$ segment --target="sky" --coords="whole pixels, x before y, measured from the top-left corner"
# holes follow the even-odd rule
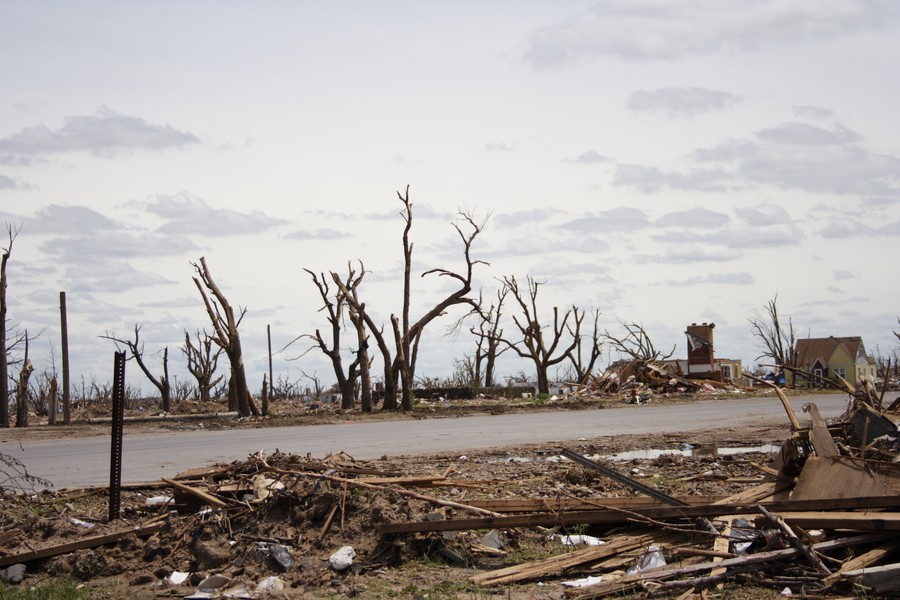
[[[18,229],[7,268],[10,330],[35,336],[29,351],[37,374],[60,367],[59,292],[66,291],[73,384],[110,381],[115,347],[104,335],[129,338],[139,325],[149,365],[161,373],[161,349],[168,347],[172,374],[188,378],[180,351],[185,333],[210,327],[192,276],[201,255],[232,304],[247,310],[240,329],[252,388],[259,388],[268,361],[266,327],[271,327],[276,379],[335,381],[327,360],[295,337],[326,327],[317,291],[305,270],[342,273],[361,260],[367,272],[359,292],[377,321],[387,324],[402,304],[402,206],[396,193],[408,190],[413,206],[413,319],[453,290],[446,279],[418,275],[432,268],[463,269],[462,244],[453,226],[462,212],[485,224],[472,246],[477,290],[492,298],[503,276],[541,281],[539,304],[546,320],[554,306],[600,311],[600,329],[622,335],[622,323],[641,323],[657,347],[686,356],[685,325],[714,321],[716,355],[755,364],[762,350],[748,323],[775,296],[782,316],[790,316],[798,337],[862,336],[869,352],[895,353],[900,284],[893,267],[900,227],[900,7],[886,0],[632,0],[333,1],[73,2],[0,0],[0,222]],[[475,346],[470,334],[446,335],[463,310],[455,308],[425,331],[417,375],[446,377]],[[531,367],[506,355],[500,367],[501,380]],[[148,387],[135,365],[128,363],[128,383]]]

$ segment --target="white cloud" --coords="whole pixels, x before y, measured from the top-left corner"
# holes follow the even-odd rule
[[[4,175],[0,174],[0,189],[15,189],[18,187],[15,181],[11,178]]]
[[[733,187],[737,183],[729,172],[721,168],[693,168],[686,172],[665,172],[656,167],[652,167],[630,164],[617,164],[612,183],[616,186],[625,187],[633,187],[645,193],[654,193],[668,189],[693,190],[707,192],[723,192]]]
[[[740,98],[727,92],[695,87],[686,88],[668,87],[651,91],[641,90],[632,93],[626,101],[626,107],[630,110],[640,112],[661,113],[674,117],[690,117],[709,112],[730,108]]]
[[[203,234],[211,236],[244,235],[263,232],[286,221],[274,218],[256,210],[244,213],[228,209],[213,208],[204,200],[188,192],[180,192],[174,195],[159,195],[143,204],[147,211],[168,220],[156,230],[168,234]]]
[[[530,35],[524,57],[525,62],[538,69],[558,67],[568,63],[608,56],[633,59],[677,60],[693,54],[702,54],[724,50],[751,50],[775,43],[795,43],[809,39],[834,37],[880,28],[883,9],[876,0],[838,0],[794,2],[778,0],[685,0],[675,3],[665,0],[606,0],[597,3],[586,12],[569,17],[557,24],[538,29]]]
[[[20,132],[0,140],[0,152],[21,156],[41,155],[81,151],[88,151],[96,155],[106,156],[129,150],[159,150],[172,147],[178,147],[199,142],[198,138],[192,134],[179,131],[168,125],[153,124],[141,118],[124,115],[115,112],[102,105],[93,116],[69,116],[64,119],[64,125],[55,131],[43,125],[24,128]]]
[[[671,212],[664,215],[656,221],[656,225],[664,227],[674,226],[679,227],[707,229],[721,227],[729,223],[731,220],[729,216],[723,213],[702,208],[694,208],[688,210]]]
[[[581,233],[597,233],[634,231],[646,228],[650,225],[650,220],[646,213],[638,209],[625,207],[620,207],[587,215],[569,221],[559,226],[563,229]]]
[[[752,207],[737,207],[734,212],[737,216],[749,225],[754,226],[761,226],[781,224],[790,222],[790,216],[784,208],[775,204],[763,204]]]
[[[742,252],[734,248],[723,248],[706,245],[697,245],[674,246],[669,247],[661,254],[637,254],[632,259],[638,264],[650,264],[663,263],[686,264],[708,262],[726,262],[736,260],[743,256]]]
[[[590,150],[585,152],[573,159],[566,159],[566,162],[578,164],[599,164],[611,162],[611,159],[592,150]]]

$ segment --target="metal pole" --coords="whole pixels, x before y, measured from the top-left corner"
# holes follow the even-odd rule
[[[113,385],[113,406],[111,440],[110,480],[109,489],[109,522],[118,519],[120,515],[121,496],[122,451],[124,412],[125,388],[125,369],[126,355],[124,351],[115,353]]]
[[[71,421],[71,411],[70,392],[69,369],[68,337],[67,324],[66,295],[65,291],[60,291],[60,298],[61,330],[61,340],[63,388],[62,392],[63,406],[63,423],[68,426]]]

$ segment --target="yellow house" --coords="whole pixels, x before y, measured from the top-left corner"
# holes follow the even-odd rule
[[[831,337],[825,338],[810,338],[797,340],[795,349],[796,365],[802,370],[818,377],[833,378],[837,375],[852,383],[857,382],[864,378],[874,382],[877,374],[875,360],[867,354],[861,337]],[[794,385],[800,386],[817,385],[816,379],[797,374],[794,378]]]

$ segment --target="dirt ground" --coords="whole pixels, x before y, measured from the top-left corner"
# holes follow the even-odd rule
[[[380,535],[377,524],[474,516],[467,510],[439,504],[465,505],[478,500],[506,498],[587,498],[638,495],[635,491],[560,457],[557,449],[541,444],[487,451],[409,456],[362,462],[346,455],[320,457],[283,455],[259,456],[184,477],[187,485],[202,486],[227,504],[217,511],[163,483],[123,489],[121,519],[107,523],[109,501],[106,489],[45,491],[5,497],[0,515],[0,551],[9,555],[149,524],[158,529],[146,535],[128,535],[110,545],[81,549],[29,563],[23,585],[38,585],[49,578],[78,579],[97,598],[190,597],[204,578],[218,574],[228,579],[222,588],[244,590],[233,597],[266,597],[257,587],[272,586],[274,598],[566,598],[564,581],[585,576],[579,570],[524,583],[488,588],[474,585],[469,578],[475,574],[570,551],[546,531],[535,529],[480,530],[423,534]],[[739,492],[761,477],[760,466],[771,463],[774,448],[791,433],[787,423],[770,427],[656,435],[599,437],[572,444],[571,448],[674,496],[721,496]],[[289,410],[275,403],[272,417],[245,420],[245,427],[411,417],[387,413],[365,415],[322,407]],[[514,405],[419,403],[415,409],[433,416],[521,410],[569,410],[622,404],[614,398],[593,402]],[[34,427],[9,432],[17,438],[96,435],[109,425],[84,423],[65,427]],[[731,583],[721,593],[712,588],[710,597],[745,598],[780,598],[780,588]],[[127,429],[191,427],[200,421],[185,420],[129,421]],[[338,571],[328,559],[347,546],[356,554],[350,567]],[[220,406],[178,406],[181,414],[215,412]],[[234,418],[203,419],[204,428],[234,424]],[[380,483],[371,477],[417,479],[416,484]],[[577,533],[601,537],[612,532],[599,528],[580,527]],[[78,415],[79,420],[102,417],[102,409]],[[358,477],[377,482],[366,487],[355,482]],[[659,401],[684,402],[691,398],[663,398]],[[176,583],[179,572],[187,574],[184,583]]]

